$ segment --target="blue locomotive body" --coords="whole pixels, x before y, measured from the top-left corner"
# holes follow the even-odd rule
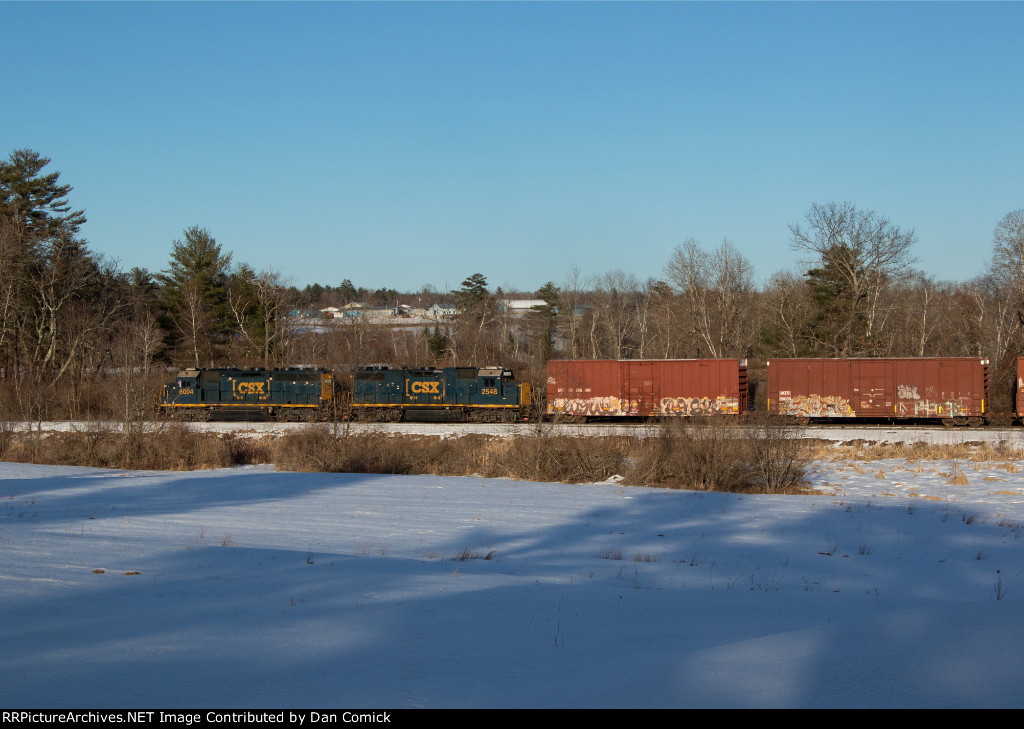
[[[190,369],[180,372],[174,383],[165,384],[159,403],[160,410],[164,415],[187,420],[250,420],[257,419],[302,420],[308,421],[325,419],[332,414],[335,399],[333,377],[329,370],[313,368],[245,369]]]
[[[529,384],[516,382],[512,371],[501,367],[478,368],[468,367],[405,369],[391,369],[387,367],[365,367],[357,370],[353,376],[350,412],[353,419],[383,421],[414,420],[471,421],[509,422],[526,419],[531,400]]]

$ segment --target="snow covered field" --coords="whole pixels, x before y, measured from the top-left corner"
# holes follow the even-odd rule
[[[822,492],[811,496],[746,496],[590,485],[536,484],[495,479],[278,473],[265,466],[190,473],[104,471],[99,469],[0,464],[0,690],[5,708],[766,707],[1019,707],[1024,705],[1024,476],[1005,464],[960,464],[967,485],[952,485],[956,471],[949,462],[817,463],[811,483]]]

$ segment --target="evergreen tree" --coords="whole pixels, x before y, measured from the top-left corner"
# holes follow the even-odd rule
[[[484,316],[490,299],[486,277],[480,273],[476,273],[464,279],[459,290],[453,292],[460,315],[476,318]]]
[[[337,290],[341,298],[341,303],[344,304],[350,303],[356,299],[358,294],[357,289],[349,279],[344,279]]]
[[[457,311],[454,330],[449,343],[449,350],[458,364],[471,364],[495,356],[501,345],[494,340],[499,334],[494,326],[497,314],[494,300],[488,291],[486,279],[483,274],[476,273],[464,279],[459,290],[453,292]]]
[[[0,357],[3,374],[15,372],[14,388],[24,416],[43,417],[55,399],[55,387],[71,373],[78,383],[85,375],[87,354],[103,351],[102,339],[122,307],[115,272],[101,268],[101,263],[78,234],[85,219],[84,211],[73,210],[67,200],[72,187],[59,182],[60,172],[43,173],[50,160],[33,151],[25,149],[13,151],[7,160],[0,162]],[[74,412],[77,406],[76,390],[73,386],[65,412]]]
[[[0,213],[11,222],[13,235],[25,248],[31,248],[43,241],[55,239],[70,239],[76,237],[82,224],[86,222],[84,211],[72,211],[67,198],[72,189],[71,185],[60,185],[59,180],[60,172],[42,174],[42,170],[52,161],[29,149],[20,149],[11,153],[7,161],[0,162]]]
[[[859,277],[864,278],[865,273],[846,246],[837,245],[823,257],[822,265],[808,270],[804,276],[815,313],[808,325],[807,337],[815,343],[816,351],[827,356],[847,356],[851,353],[865,353],[871,350],[868,334],[868,321],[862,301],[868,295],[863,291],[859,291],[850,284],[850,277],[844,273],[855,269]]]
[[[231,329],[231,314],[228,304],[227,287],[232,254],[222,252],[221,247],[207,229],[194,226],[184,230],[184,240],[173,241],[169,268],[157,277],[163,287],[164,303],[170,321],[171,343],[186,352],[193,366],[198,367],[204,362],[212,363],[219,353],[218,349]]]
[[[534,306],[528,314],[531,332],[531,348],[541,362],[546,362],[553,354],[559,309],[560,288],[552,282],[547,282],[542,288],[537,291],[537,297],[543,300],[545,304]]]

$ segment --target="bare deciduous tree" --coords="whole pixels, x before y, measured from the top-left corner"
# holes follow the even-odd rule
[[[771,277],[761,297],[762,325],[762,339],[768,356],[800,357],[807,353],[807,331],[813,316],[813,309],[808,294],[806,282],[789,272],[778,272]]]
[[[1010,212],[995,227],[992,270],[1013,293],[1014,303],[1018,308],[1020,318],[1024,321],[1024,209]]]
[[[814,268],[807,272],[823,315],[817,330],[818,340],[827,355],[842,356],[872,353],[874,337],[878,329],[880,295],[886,285],[894,278],[904,273],[913,261],[910,251],[917,239],[913,229],[904,229],[872,210],[859,210],[850,202],[814,204],[805,216],[805,227],[796,222],[790,225],[792,248],[810,255]]]
[[[288,290],[280,275],[271,269],[257,273],[247,266],[242,266],[232,277],[228,287],[228,303],[238,331],[250,351],[259,357],[263,367],[270,368],[273,351],[287,348],[288,330],[285,314],[288,303]]]
[[[209,313],[205,300],[201,281],[197,277],[181,283],[174,301],[171,317],[182,344],[189,353],[194,367],[199,368],[203,360],[211,358],[210,345],[210,334],[211,325]]]
[[[666,275],[678,291],[693,333],[701,344],[702,353],[714,358],[729,356],[742,356],[753,339],[747,319],[750,313],[750,297],[753,290],[753,268],[747,259],[727,240],[712,252],[705,251],[697,240],[691,238],[675,249],[665,269]]]

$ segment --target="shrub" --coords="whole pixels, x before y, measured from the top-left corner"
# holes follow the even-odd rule
[[[742,452],[743,438],[737,424],[712,418],[696,418],[691,420],[677,419],[665,420],[656,435],[644,439],[640,448],[640,453],[627,477],[628,481],[635,484],[646,483],[686,489],[722,491],[744,491],[749,479],[749,469]]]
[[[791,493],[799,490],[808,458],[808,450],[795,427],[781,419],[765,416],[742,425],[734,421],[711,418],[665,421],[657,433],[644,440],[634,467],[628,475],[628,483],[659,485],[675,488],[721,491],[767,493]]]
[[[784,418],[763,414],[750,421],[744,430],[747,455],[750,467],[749,486],[758,493],[792,493],[797,491],[802,483],[808,460],[808,446],[800,439],[797,427]]]

